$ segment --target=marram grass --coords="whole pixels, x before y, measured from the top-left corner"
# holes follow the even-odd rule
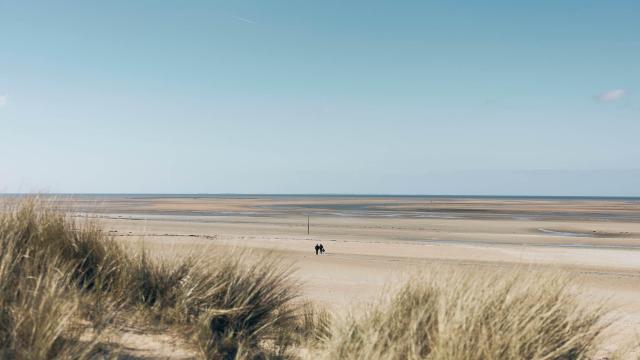
[[[84,359],[107,358],[117,355],[100,339],[103,329],[116,327],[120,315],[134,312],[147,324],[160,323],[180,330],[199,357],[209,359],[448,359],[589,359],[600,342],[605,326],[602,308],[585,308],[564,278],[546,273],[437,269],[429,269],[414,277],[391,295],[342,319],[300,298],[299,287],[292,277],[291,266],[270,254],[262,255],[220,249],[214,257],[190,256],[170,260],[156,258],[146,251],[132,251],[108,236],[97,223],[84,219],[77,221],[53,202],[35,198],[27,198],[7,206],[0,212],[0,359]]]
[[[387,360],[418,359],[450,360],[457,359],[479,360],[484,359],[591,359],[607,324],[603,319],[603,308],[584,307],[571,289],[566,278],[543,272],[482,270],[478,269],[455,270],[444,268],[435,268],[415,276],[390,297],[353,314],[332,329],[332,337],[309,358],[326,359],[383,359]]]

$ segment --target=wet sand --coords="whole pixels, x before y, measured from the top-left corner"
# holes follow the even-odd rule
[[[586,303],[607,299],[614,308],[613,316],[619,319],[612,328],[612,338],[602,349],[607,352],[640,338],[640,201],[631,199],[562,199],[362,197],[241,196],[201,197],[116,196],[104,197],[86,197],[62,198],[82,214],[99,217],[111,234],[126,242],[144,242],[145,247],[169,256],[210,251],[208,245],[221,244],[274,251],[285,260],[294,263],[298,270],[295,275],[304,282],[304,295],[338,312],[374,299],[382,293],[387,285],[397,282],[407,273],[428,265],[483,266],[507,269],[524,266],[541,267],[567,271],[576,284],[584,287]],[[312,247],[319,242],[323,243],[328,253],[316,257]],[[307,234],[307,215],[310,215],[310,234]]]

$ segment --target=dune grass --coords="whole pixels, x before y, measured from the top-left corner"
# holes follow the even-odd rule
[[[383,300],[348,318],[332,330],[333,336],[310,358],[335,359],[515,359],[590,359],[607,324],[603,319],[603,307],[587,308],[581,304],[565,278],[548,273],[522,271],[513,273],[468,269],[463,271],[448,269],[432,269],[428,273],[415,277],[403,286],[389,299]]]
[[[80,343],[81,333],[87,333],[89,320],[92,333],[97,333],[117,317],[116,311],[136,311],[148,320],[177,325],[189,330],[184,332],[206,358],[270,357],[287,355],[297,335],[291,331],[296,325],[298,286],[291,278],[290,268],[269,255],[254,257],[241,252],[222,254],[212,262],[196,257],[189,257],[171,262],[152,258],[146,251],[132,252],[105,234],[96,224],[89,221],[77,222],[50,202],[31,198],[2,211],[0,215],[0,349],[2,357],[40,359],[95,356],[98,342]]]
[[[89,242],[97,241],[94,229],[71,229],[61,216],[55,215],[45,208],[37,209],[35,200],[27,200],[19,206],[3,211],[0,215],[0,357],[20,359],[81,358],[89,357],[96,349],[96,336],[79,341],[83,332],[77,314],[82,302],[82,294],[78,284],[85,282],[84,278],[90,274],[84,270],[93,259],[89,254],[81,254],[82,247]],[[98,329],[100,324],[92,322]]]
[[[144,307],[145,314],[157,321],[180,326],[192,338],[196,339],[197,348],[203,357],[229,359],[283,356],[289,354],[297,336],[292,330],[296,326],[298,307],[296,300],[299,295],[298,286],[291,278],[291,270],[270,254],[258,255],[239,251],[222,251],[215,259],[193,256],[171,262],[152,258],[144,252],[131,261],[133,270],[127,272],[132,275],[130,280],[132,303]]]
[[[597,346],[605,325],[602,308],[584,308],[563,277],[543,273],[433,269],[413,278],[390,297],[338,321],[326,311],[299,299],[299,285],[292,279],[291,264],[283,263],[273,256],[218,249],[214,257],[188,256],[170,260],[157,258],[145,250],[134,251],[111,238],[96,224],[86,219],[78,221],[49,201],[29,198],[0,212],[0,358],[29,359],[83,359],[114,355],[99,342],[102,329],[116,326],[120,318],[133,313],[148,324],[159,323],[179,330],[203,359],[282,359],[303,357],[319,359],[588,359]]]

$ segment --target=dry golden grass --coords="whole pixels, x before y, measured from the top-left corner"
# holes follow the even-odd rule
[[[144,312],[150,319],[183,327],[186,334],[195,339],[197,347],[203,357],[212,358],[260,357],[279,356],[289,354],[297,336],[292,330],[296,324],[298,308],[295,301],[299,294],[297,285],[290,277],[291,271],[272,255],[253,255],[240,251],[233,252],[223,251],[215,258],[188,257],[171,262],[152,258],[144,252],[131,259],[130,284],[131,303],[145,307]]]
[[[38,209],[34,200],[27,200],[17,207],[5,210],[0,217],[0,357],[20,359],[87,358],[95,354],[101,323],[93,321],[95,336],[80,341],[80,337],[89,325],[81,327],[77,314],[82,302],[82,290],[76,285],[84,282],[86,272],[80,270],[88,265],[91,255],[81,253],[83,246],[97,240],[94,228],[71,228],[64,218],[44,208]]]
[[[136,311],[147,322],[157,321],[183,327],[187,335],[207,358],[269,357],[282,356],[289,353],[297,338],[293,330],[296,325],[298,286],[290,277],[291,271],[272,256],[251,257],[241,252],[220,254],[214,263],[194,257],[168,262],[151,258],[146,252],[131,253],[104,233],[95,223],[83,222],[81,226],[50,202],[29,198],[3,211],[0,216],[0,349],[2,357],[32,359],[95,357],[99,347],[97,341],[80,341],[82,333],[98,334],[115,319],[118,311]]]
[[[588,359],[593,353],[607,324],[603,319],[603,308],[587,308],[579,303],[575,293],[571,290],[566,279],[552,274],[536,272],[504,273],[497,271],[433,269],[423,275],[415,277],[396,292],[392,298],[383,300],[350,317],[333,328],[333,336],[310,358],[339,359],[575,359]]]
[[[434,269],[413,278],[391,296],[340,321],[335,319],[326,311],[300,300],[298,285],[291,278],[291,266],[278,260],[274,256],[222,250],[214,257],[188,256],[170,260],[155,258],[145,251],[131,251],[109,237],[94,223],[87,221],[77,222],[50,202],[29,198],[0,212],[0,358],[25,359],[79,359],[112,356],[114,351],[99,344],[101,331],[117,323],[119,313],[133,314],[147,324],[159,323],[179,329],[204,359],[278,359],[303,357],[323,359],[587,359],[592,355],[606,326],[603,308],[585,308],[563,277],[545,273]]]

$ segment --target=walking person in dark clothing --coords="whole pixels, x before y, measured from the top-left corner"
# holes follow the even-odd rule
[[[321,245],[316,244],[315,247],[315,251],[316,255],[318,255],[321,247],[319,246]]]
[[[325,250],[323,245],[321,243],[319,246],[320,252],[320,254],[324,254]]]

